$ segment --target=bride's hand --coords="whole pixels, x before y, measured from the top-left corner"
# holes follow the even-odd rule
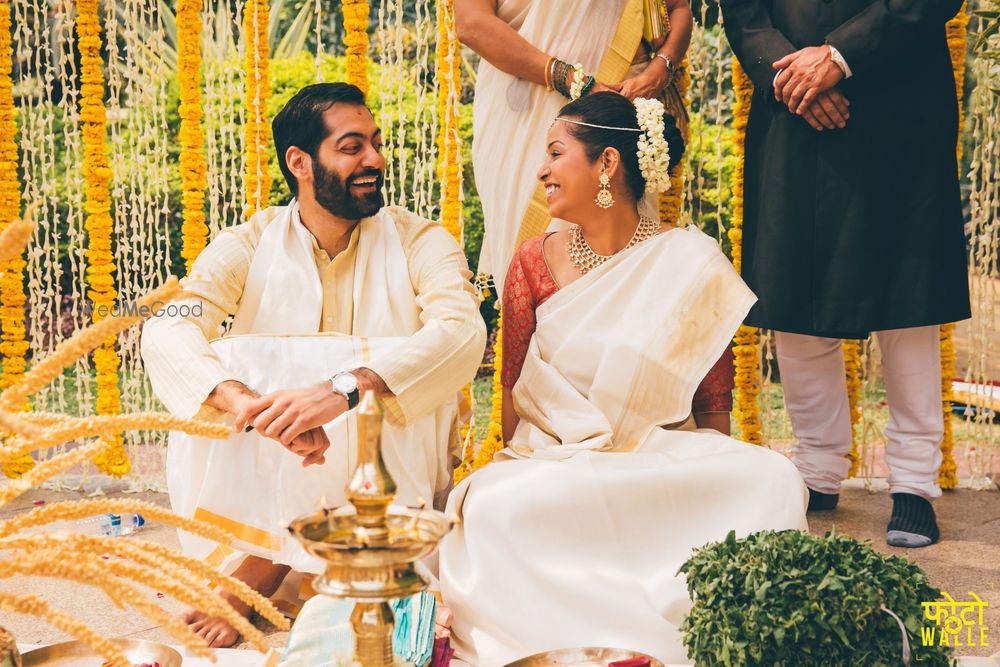
[[[453,612],[447,607],[440,605],[436,608],[434,634],[436,639],[450,636],[450,629],[453,618]]]

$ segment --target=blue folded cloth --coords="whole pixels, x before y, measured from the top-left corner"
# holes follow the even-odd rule
[[[432,657],[434,645],[434,625],[436,610],[436,600],[433,594],[422,592],[410,597],[391,601],[396,621],[393,639],[393,650],[395,654],[416,665],[424,665]]]
[[[291,630],[278,667],[332,667],[331,656],[343,656],[341,665],[350,665],[353,648],[353,636],[349,619],[356,602],[317,595],[304,604]],[[422,592],[410,597],[394,600],[390,603],[394,611],[396,622],[393,638],[393,652],[411,665],[424,666],[432,656],[434,644],[433,636],[436,602],[433,594]]]

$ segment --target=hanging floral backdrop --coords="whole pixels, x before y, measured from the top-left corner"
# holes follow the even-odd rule
[[[365,89],[386,141],[386,199],[441,221],[462,242],[473,268],[478,258],[483,223],[470,163],[472,101],[477,57],[455,40],[452,0],[0,0],[0,227],[36,202],[37,235],[25,257],[5,262],[0,279],[0,389],[8,386],[57,344],[117,304],[127,302],[172,275],[182,276],[213,235],[262,207],[286,202],[288,194],[271,151],[270,119],[299,87],[318,81],[347,80]],[[1000,72],[995,0],[974,3],[949,24],[949,40],[964,113],[960,150],[975,315],[971,323],[942,327],[942,381],[948,418],[940,480],[945,487],[967,478],[977,487],[990,487],[996,446],[994,381],[1000,380],[1000,368],[993,342],[997,335],[996,303],[1000,148],[996,143]],[[672,175],[674,184],[660,211],[712,233],[737,265],[742,207],[741,158],[750,84],[731,57],[713,2],[694,2],[697,27],[679,82],[691,112],[686,160]],[[129,331],[105,343],[34,400],[34,407],[83,414],[157,409],[138,355],[138,331]],[[737,392],[733,432],[749,442],[786,450],[792,442],[768,332],[742,327],[735,339]],[[852,473],[870,479],[878,474],[885,412],[877,348],[865,341],[844,346],[855,433]],[[483,311],[493,334],[481,372],[467,392],[475,409],[459,477],[486,463],[501,445],[499,383],[501,318],[485,279]],[[160,433],[131,432],[114,437],[114,446],[92,465],[63,478],[66,485],[109,485],[116,476],[131,488],[163,488],[164,439]],[[6,476],[20,476],[37,462],[27,455],[1,462]]]

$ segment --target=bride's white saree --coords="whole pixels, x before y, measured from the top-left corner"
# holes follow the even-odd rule
[[[453,490],[447,511],[460,513],[464,522],[445,540],[441,550],[441,584],[445,602],[455,613],[453,632],[459,659],[484,667],[503,664],[537,652],[570,647],[605,646],[640,650],[670,664],[687,661],[677,628],[690,605],[683,580],[676,572],[694,548],[734,530],[741,536],[763,529],[805,528],[806,490],[793,464],[780,454],[714,433],[672,428],[687,419],[695,388],[724,348],[755,299],[713,241],[695,228],[671,230],[626,251],[554,294],[537,311],[537,328],[513,396],[520,421],[508,449]]]

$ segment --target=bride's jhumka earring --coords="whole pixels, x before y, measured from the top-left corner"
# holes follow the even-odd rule
[[[610,178],[603,167],[599,178],[600,186],[598,193],[595,199],[596,205],[604,209],[607,209],[613,206],[615,202],[610,189]]]

